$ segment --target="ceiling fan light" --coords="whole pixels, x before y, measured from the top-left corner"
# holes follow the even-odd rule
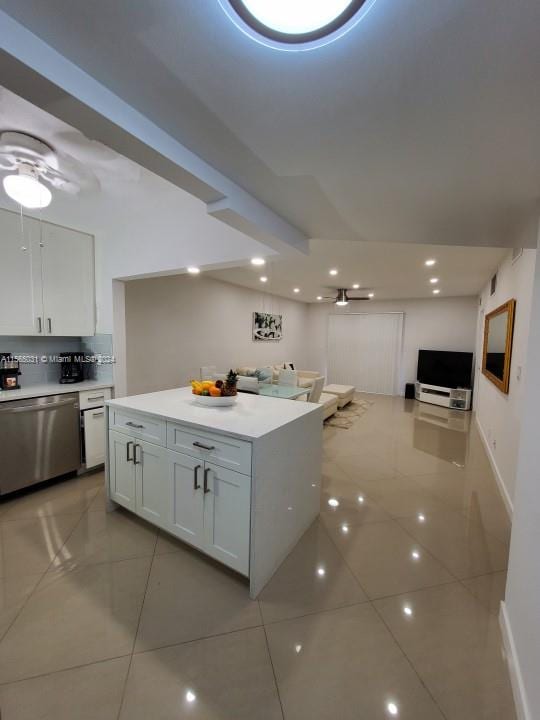
[[[26,208],[31,209],[45,208],[49,205],[52,199],[51,191],[37,179],[37,172],[31,167],[20,166],[17,174],[6,175],[3,180],[3,186],[6,193],[11,199]]]
[[[346,306],[348,305],[348,301],[342,300],[337,300],[335,304],[341,307]]]

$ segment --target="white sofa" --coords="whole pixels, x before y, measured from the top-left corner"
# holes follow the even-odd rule
[[[315,371],[303,370],[299,370],[295,367],[298,379],[298,386],[304,388],[310,388],[316,378],[321,374]],[[261,369],[267,369],[272,370],[273,382],[277,383],[279,379],[279,371],[283,369],[290,369],[290,366],[294,363],[282,363],[274,365],[262,365],[258,367]],[[237,369],[240,375],[244,375],[253,374],[257,368],[253,366],[239,366]]]

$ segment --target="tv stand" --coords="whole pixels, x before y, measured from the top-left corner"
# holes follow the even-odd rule
[[[415,396],[418,401],[458,410],[470,410],[472,392],[470,389],[458,388],[449,388],[416,382],[415,385]]]

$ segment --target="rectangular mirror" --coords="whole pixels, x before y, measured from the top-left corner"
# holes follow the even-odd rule
[[[482,372],[490,380],[504,393],[508,393],[509,387],[513,332],[516,301],[513,299],[508,301],[485,316]]]

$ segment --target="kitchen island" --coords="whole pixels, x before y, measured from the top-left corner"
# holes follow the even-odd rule
[[[108,455],[106,486],[111,509],[120,505],[249,578],[251,597],[255,598],[319,512],[322,446],[323,408],[317,404],[240,393],[234,406],[226,407],[204,407],[196,404],[190,387],[122,398],[109,401],[107,421]]]

